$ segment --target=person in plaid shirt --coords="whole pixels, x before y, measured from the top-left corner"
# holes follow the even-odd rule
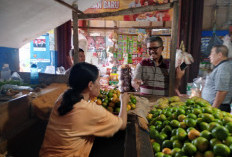
[[[150,57],[149,59],[145,59],[140,62],[136,67],[134,75],[132,82],[132,86],[136,89],[134,90],[139,90],[140,88],[140,93],[143,94],[148,94],[162,96],[168,96],[169,76],[169,63],[168,61],[163,59],[162,54],[163,48],[163,42],[161,38],[156,36],[153,36],[148,39],[147,47]],[[185,71],[180,69],[180,67],[176,67],[176,85],[175,89],[174,89],[177,95],[181,96],[181,95],[178,89],[181,79],[183,76]]]

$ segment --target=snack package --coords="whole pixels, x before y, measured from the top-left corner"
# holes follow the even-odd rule
[[[127,63],[126,65],[122,65],[120,69],[120,74],[119,78],[120,90],[122,92],[128,92],[132,90],[131,81],[132,77],[131,68]]]
[[[101,88],[108,88],[109,84],[109,76],[107,75],[103,75],[105,76],[100,77],[100,82]]]

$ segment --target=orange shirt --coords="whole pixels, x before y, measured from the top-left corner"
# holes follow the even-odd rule
[[[88,102],[82,99],[82,100],[74,105],[72,110],[63,116],[59,116],[57,109],[61,102],[56,103],[51,114],[47,127],[44,139],[43,144],[40,151],[40,157],[85,157],[89,156],[94,140],[94,136],[112,136],[119,130],[122,125],[122,119],[114,115],[108,111],[103,107],[96,104],[97,103]]]

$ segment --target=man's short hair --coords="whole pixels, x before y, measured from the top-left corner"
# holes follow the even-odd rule
[[[157,42],[161,45],[159,46],[163,46],[163,41],[161,37],[157,36],[152,36],[148,38],[147,41],[147,42],[151,42],[149,43],[153,42]]]
[[[73,58],[74,55],[74,49],[71,49],[71,54]],[[79,47],[79,52],[84,52],[84,50],[80,48]]]
[[[218,55],[218,53],[222,53],[223,56],[228,57],[228,50],[227,46],[223,45],[216,45],[212,47],[215,48],[215,51]]]

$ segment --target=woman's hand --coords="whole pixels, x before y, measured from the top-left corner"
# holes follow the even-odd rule
[[[130,97],[128,93],[122,93],[124,94],[120,94],[120,99],[122,103],[120,104],[123,104],[127,105],[129,101]]]
[[[180,66],[179,65],[176,69],[176,79],[181,79],[185,73],[185,70],[181,70]]]
[[[122,94],[122,93],[120,94],[121,106],[119,116],[120,117],[122,118],[123,123],[120,129],[121,130],[125,129],[127,124],[127,105],[129,101],[130,98],[128,93],[124,93]]]

